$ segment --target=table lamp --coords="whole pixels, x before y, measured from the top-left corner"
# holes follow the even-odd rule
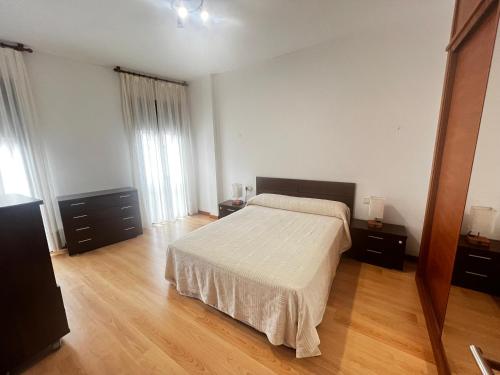
[[[469,232],[466,237],[468,242],[473,245],[488,247],[490,246],[491,242],[486,236],[491,234],[491,232],[494,216],[495,211],[492,207],[472,206],[470,211],[471,219],[470,228]]]
[[[384,212],[385,198],[372,196],[369,199],[368,226],[372,228],[380,228],[383,226],[382,221]]]
[[[236,205],[240,205],[243,204],[243,200],[241,199],[243,194],[242,184],[238,183],[233,183],[232,186],[232,203]]]

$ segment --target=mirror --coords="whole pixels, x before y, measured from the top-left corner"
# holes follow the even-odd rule
[[[469,348],[473,344],[480,348],[486,358],[500,362],[500,187],[500,45],[497,43],[492,63],[480,130],[462,226],[461,236],[455,259],[453,279],[449,297],[442,339],[452,374],[479,374],[480,372]],[[472,236],[466,237],[470,231]],[[500,41],[499,34],[496,41]],[[481,238],[488,238],[489,242]],[[479,231],[481,237],[477,237]]]

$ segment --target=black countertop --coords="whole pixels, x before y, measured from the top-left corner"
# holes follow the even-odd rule
[[[77,194],[68,195],[57,197],[58,202],[78,199],[80,199],[91,197],[111,194],[131,192],[136,191],[136,189],[132,187],[123,187],[125,188],[120,188],[104,190],[90,192]]]
[[[37,205],[43,204],[43,201],[39,199],[25,196],[17,194],[6,194],[4,195],[0,195],[0,209],[29,204],[39,204]]]

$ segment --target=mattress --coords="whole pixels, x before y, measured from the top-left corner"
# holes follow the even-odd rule
[[[320,341],[316,328],[321,322],[341,253],[350,247],[349,224],[349,210],[344,204],[337,202],[263,194],[254,198],[244,209],[192,232],[169,245],[167,250],[166,279],[173,283],[180,294],[196,298],[265,334],[272,345],[285,345],[295,349],[298,358],[320,355],[319,345]]]

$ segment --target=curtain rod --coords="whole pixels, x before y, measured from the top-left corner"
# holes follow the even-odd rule
[[[24,52],[33,53],[33,49],[26,47],[25,46],[23,43],[12,43],[0,42],[0,47],[3,48],[10,48],[19,51]]]
[[[183,86],[188,86],[187,82],[183,81],[179,81],[171,80],[140,73],[130,71],[122,69],[120,66],[116,66],[113,70],[116,72],[128,74],[160,81],[162,81],[166,82]]]

